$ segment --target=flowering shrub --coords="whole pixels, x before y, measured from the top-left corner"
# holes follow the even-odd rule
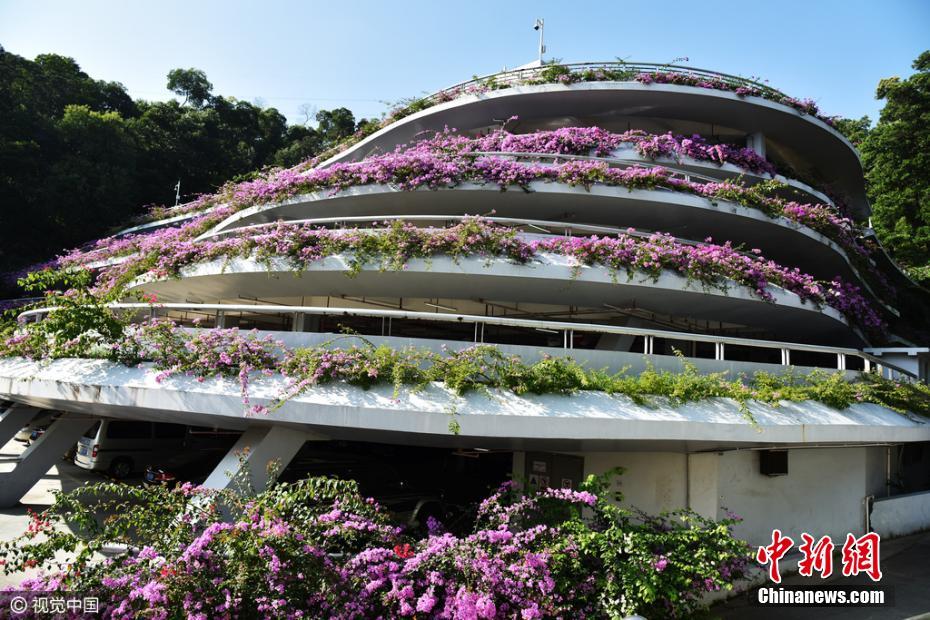
[[[860,240],[861,232],[853,221],[840,215],[832,206],[820,204],[802,204],[772,195],[774,191],[785,186],[772,181],[747,187],[737,180],[718,182],[700,182],[678,177],[662,166],[613,168],[603,161],[573,161],[542,164],[505,157],[477,155],[473,151],[449,148],[450,143],[427,141],[413,148],[373,157],[361,162],[335,164],[327,168],[298,172],[292,169],[224,188],[209,200],[197,205],[223,205],[220,212],[210,214],[212,221],[221,221],[220,213],[226,214],[257,205],[286,200],[302,194],[318,191],[336,192],[352,187],[375,184],[386,184],[404,190],[452,188],[467,182],[496,185],[503,190],[514,186],[529,192],[531,182],[555,182],[588,188],[595,184],[636,189],[662,188],[701,196],[714,202],[724,200],[762,211],[771,217],[783,217],[809,227],[834,240],[854,257],[867,256],[868,252]],[[115,254],[127,253],[133,241],[115,240]],[[665,147],[644,142],[640,146],[657,150]]]
[[[109,357],[124,364],[131,365],[144,361],[152,361],[160,371],[156,378],[159,383],[173,374],[182,373],[195,376],[201,381],[209,377],[235,377],[239,382],[244,404],[249,405],[248,387],[251,373],[258,371],[270,376],[278,361],[276,353],[283,345],[269,336],[259,337],[256,329],[246,336],[241,335],[238,328],[207,330],[201,330],[192,335],[178,328],[173,321],[166,319],[154,319],[139,325],[128,326],[125,330],[125,336],[111,344]]]
[[[44,294],[44,302],[57,309],[48,314],[42,322],[30,324],[24,329],[15,318],[24,308],[17,308],[5,312],[4,321],[0,321],[0,355],[7,351],[30,358],[36,357],[59,358],[76,356],[106,347],[108,343],[120,339],[123,334],[124,323],[109,310],[105,303],[115,300],[115,295],[94,295],[89,291],[93,276],[87,269],[65,269],[56,271],[48,269],[29,274],[19,280],[19,285],[29,292]]]
[[[753,173],[775,176],[776,170],[773,164],[748,147],[737,147],[727,144],[711,144],[698,134],[688,137],[669,133],[657,135],[640,130],[632,130],[619,134],[610,132],[599,127],[566,127],[553,130],[541,130],[526,134],[514,134],[502,129],[497,129],[485,135],[470,139],[447,129],[428,139],[422,139],[410,146],[401,146],[398,150],[403,152],[418,151],[436,152],[447,151],[459,153],[486,152],[502,152],[581,155],[608,157],[624,146],[632,147],[642,156],[653,160],[664,158],[679,160],[684,157],[720,164],[730,163]]]
[[[62,266],[103,266],[113,281],[128,270],[138,273],[141,262],[154,274],[168,272],[166,263],[177,262],[179,252],[195,255],[209,252],[192,240],[231,214],[254,205],[285,200],[300,194],[321,190],[336,191],[360,185],[389,184],[404,190],[451,188],[466,182],[497,185],[503,190],[514,185],[528,191],[532,182],[556,182],[588,188],[596,184],[640,189],[662,188],[694,194],[714,201],[730,201],[759,210],[772,217],[784,217],[833,239],[882,292],[894,293],[886,279],[882,278],[868,258],[870,251],[862,239],[860,228],[829,205],[803,204],[772,195],[784,186],[771,181],[746,187],[738,181],[701,183],[676,176],[663,167],[612,168],[602,161],[574,161],[543,164],[478,154],[486,150],[521,152],[525,149],[556,153],[606,152],[628,142],[648,158],[689,156],[721,163],[730,162],[760,171],[771,165],[750,151],[722,145],[709,145],[696,136],[689,139],[671,135],[653,136],[639,132],[612,134],[597,128],[568,128],[519,136],[499,131],[472,140],[449,131],[363,162],[307,171],[285,170],[236,185],[228,185],[217,195],[199,199],[187,207],[199,210],[195,218],[176,227],[103,240],[59,259]],[[170,245],[175,256],[163,256],[162,249]],[[120,264],[125,256],[142,255],[126,264]],[[234,246],[236,240],[226,240],[225,245]]]
[[[473,155],[469,152],[453,153],[430,149],[430,142],[419,148],[372,157],[362,162],[339,164],[302,173],[282,171],[268,178],[261,178],[228,187],[215,198],[234,210],[291,198],[297,195],[322,190],[337,191],[360,185],[389,184],[404,190],[451,188],[466,182],[498,185],[502,190],[512,185],[527,190],[531,181],[558,182],[588,186],[597,183],[634,189],[649,189],[661,187],[703,196],[711,199],[734,200],[747,207],[761,209],[773,217],[782,215],[793,219],[785,207],[796,203],[768,195],[778,184],[768,184],[747,187],[736,181],[705,183],[674,177],[666,168],[634,166],[627,168],[611,168],[603,161],[576,161],[542,164],[519,161],[507,157]],[[824,233],[835,238],[844,228],[856,235],[855,224],[839,215],[828,205],[808,205],[834,217],[823,219],[827,227]]]
[[[297,270],[328,256],[345,253],[350,255],[350,275],[373,263],[382,269],[401,270],[411,259],[447,255],[455,259],[468,256],[504,258],[523,265],[544,252],[572,256],[579,265],[605,266],[612,272],[625,271],[630,278],[641,271],[656,278],[665,270],[670,270],[709,287],[725,290],[729,282],[744,285],[763,300],[773,301],[771,286],[781,287],[816,305],[830,305],[841,310],[850,321],[868,330],[879,331],[884,327],[881,318],[858,288],[839,279],[824,284],[796,269],[789,269],[762,257],[758,251],[748,255],[737,251],[728,243],[718,246],[709,239],[702,245],[684,244],[667,235],[655,233],[646,238],[632,235],[633,230],[615,237],[560,237],[531,241],[523,241],[514,230],[469,217],[457,225],[442,229],[424,229],[398,221],[368,230],[331,230],[304,224],[282,223],[238,236],[197,242],[165,240],[153,254],[135,256],[104,272],[98,281],[103,289],[117,290],[144,273],[159,278],[177,276],[183,267],[210,260],[252,256],[266,263],[277,257],[286,258]],[[571,176],[572,183],[586,182],[579,176]]]
[[[621,63],[615,68],[576,68],[555,64],[546,66],[537,74],[522,81],[504,80],[503,76],[492,76],[480,82],[472,83],[462,87],[441,91],[429,97],[407,100],[393,109],[379,122],[366,124],[346,140],[303,164],[301,168],[310,168],[349,148],[377,131],[408,116],[438,104],[452,101],[462,96],[477,95],[496,90],[523,85],[534,85],[551,83],[570,84],[580,82],[638,82],[642,84],[674,84],[734,92],[741,97],[753,96],[768,99],[791,107],[802,113],[814,116],[832,127],[835,125],[835,117],[821,115],[816,103],[810,99],[798,99],[787,96],[773,89],[760,87],[742,80],[730,81],[720,77],[709,77],[693,74],[670,71],[636,71]]]
[[[617,506],[620,496],[608,493],[606,477],[591,477],[578,489],[543,489],[520,494],[518,485],[506,484],[480,505],[473,533],[460,536],[444,532],[437,522],[426,537],[416,537],[393,526],[387,513],[376,503],[361,496],[353,482],[314,478],[291,484],[275,484],[253,498],[192,487],[141,489],[109,483],[86,486],[61,495],[23,538],[0,544],[6,574],[39,564],[49,571],[18,586],[24,590],[79,591],[99,595],[107,618],[310,618],[359,619],[379,617],[480,618],[618,617],[632,613],[679,617],[701,608],[701,593],[731,587],[746,567],[748,547],[730,535],[733,518],[714,522],[685,511],[652,518]],[[91,557],[106,544],[129,544],[125,554],[99,562]],[[55,559],[56,550],[69,554],[66,566]]]
[[[526,80],[528,84],[595,82],[606,81],[634,81],[644,84],[672,84],[733,92],[742,97],[751,96],[766,98],[791,107],[804,114],[814,115],[832,126],[835,119],[829,117],[821,117],[816,103],[810,99],[801,100],[786,96],[772,89],[757,86],[745,81],[729,80],[721,76],[709,76],[692,73],[675,71],[636,71],[626,68],[621,64],[618,68],[576,69],[563,65],[554,64],[546,67],[537,77]]]
[[[261,337],[255,332],[243,334],[237,329],[184,330],[167,320],[155,320],[136,325],[123,325],[119,335],[70,352],[72,356],[105,358],[128,365],[150,362],[159,381],[174,374],[184,374],[202,379],[217,376],[238,380],[246,410],[253,414],[266,414],[270,406],[250,404],[249,386],[256,376],[284,375],[288,382],[270,408],[274,409],[309,389],[331,382],[342,382],[365,389],[378,385],[393,385],[396,393],[403,387],[419,390],[432,383],[443,384],[458,396],[472,391],[504,390],[519,394],[571,394],[583,390],[625,395],[644,405],[654,396],[668,397],[674,404],[721,396],[736,400],[746,415],[750,399],[775,405],[782,401],[818,400],[841,410],[857,402],[870,402],[897,410],[930,416],[930,388],[923,384],[902,384],[865,373],[856,381],[848,381],[843,373],[831,374],[815,372],[803,377],[756,374],[751,377],[726,378],[725,373],[702,375],[687,361],[679,372],[659,372],[649,369],[635,376],[623,372],[611,373],[586,368],[571,358],[547,356],[533,363],[523,362],[519,357],[503,355],[495,346],[483,345],[439,353],[413,349],[396,350],[386,346],[375,346],[362,338],[362,345],[339,348],[333,341],[316,347],[289,349],[269,336]],[[34,340],[29,331],[42,323],[30,323],[0,346],[0,356],[18,355],[40,359],[54,356],[55,348],[27,345]],[[457,433],[458,425],[453,416],[449,429]]]

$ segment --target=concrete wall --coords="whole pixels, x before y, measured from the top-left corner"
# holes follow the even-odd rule
[[[790,449],[788,475],[773,477],[759,474],[759,453],[755,451],[735,451],[721,454],[719,465],[719,505],[742,516],[745,520],[735,528],[735,534],[755,545],[771,541],[771,531],[777,527],[797,541],[803,531],[817,537],[829,535],[835,540],[844,540],[848,532],[860,534],[864,531],[864,505],[868,462],[866,448]]]
[[[687,499],[687,488],[685,474],[687,455],[681,453],[659,452],[587,452],[579,455],[584,457],[584,475],[599,474],[619,466],[625,468],[626,472],[613,480],[614,489],[623,493],[625,506],[633,506],[651,514],[686,507]]]
[[[883,497],[888,494],[887,477],[887,472],[888,452],[891,448],[879,446],[865,448],[867,456],[865,494],[877,497]]]
[[[876,490],[884,490],[885,448],[863,447],[790,449],[788,475],[772,477],[759,473],[759,452],[751,450],[686,454],[658,452],[585,452],[585,474],[600,473],[620,465],[628,470],[615,483],[624,496],[624,504],[652,513],[689,506],[703,516],[720,519],[730,510],[743,517],[744,521],[735,527],[735,534],[755,545],[771,542],[771,531],[776,527],[799,542],[802,531],[817,536],[830,535],[835,540],[845,540],[846,533],[863,534],[865,525],[863,498]],[[930,511],[930,493],[923,500]]]
[[[692,510],[707,518],[717,518],[719,510],[719,478],[718,474],[719,453],[702,452],[688,455],[687,465],[688,487],[688,504]]]
[[[924,530],[930,529],[930,492],[923,492],[878,499],[875,500],[871,515],[871,521],[872,529],[883,537],[892,537],[901,536]]]

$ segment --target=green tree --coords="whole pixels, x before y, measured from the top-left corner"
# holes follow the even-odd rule
[[[143,211],[146,204],[173,202],[175,182],[181,178],[184,195],[211,191],[230,179],[270,165],[293,165],[320,152],[324,144],[317,130],[299,126],[291,127],[277,110],[214,94],[206,74],[198,69],[173,69],[168,76],[168,86],[184,99],[164,102],[134,101],[120,83],[95,80],[84,73],[73,59],[46,53],[31,61],[0,49],[0,232],[0,272],[12,271],[103,235]],[[354,124],[350,111],[342,109],[328,115],[331,136],[343,135],[347,119]]]
[[[864,116],[858,119],[853,119],[841,118],[837,119],[835,124],[836,128],[848,138],[852,144],[858,148],[867,137],[871,129],[871,120],[868,116]]]
[[[344,139],[352,134],[356,131],[356,122],[353,113],[346,108],[343,107],[332,110],[321,110],[316,115],[316,119],[318,123],[318,131],[327,146],[334,144]]]
[[[0,272],[21,267],[34,261],[44,259],[107,229],[114,222],[106,218],[125,217],[131,212],[115,204],[132,205],[139,197],[125,181],[125,171],[134,168],[131,143],[119,121],[139,114],[136,105],[119,83],[94,80],[84,73],[73,59],[51,54],[39,55],[33,62],[0,48],[0,218]],[[76,176],[85,173],[88,180],[98,179],[106,190],[93,189],[93,194],[104,202],[85,201],[73,191],[65,193],[65,186],[77,191]],[[102,142],[114,148],[112,152],[99,148]],[[92,134],[98,130],[103,132],[99,138]],[[79,172],[86,162],[90,167]],[[69,106],[77,106],[66,115]],[[90,169],[99,167],[99,174]]]
[[[41,215],[54,238],[48,239],[62,247],[75,239],[91,238],[100,231],[101,226],[128,219],[136,210],[139,197],[134,183],[136,176],[136,144],[124,119],[116,111],[102,112],[92,110],[86,106],[68,105],[54,126],[60,151],[48,170],[46,180],[39,192],[42,210],[31,217]]]
[[[167,88],[177,94],[185,97],[183,104],[189,104],[197,108],[201,107],[211,99],[213,86],[203,71],[195,68],[183,69],[178,68],[171,70],[168,74]]]
[[[312,157],[351,134],[370,120],[358,121],[348,108],[319,111],[304,105],[308,122],[314,114],[320,127],[290,126],[277,110],[213,93],[213,86],[202,69],[180,67],[169,72],[166,85],[181,99],[162,102],[133,100],[119,82],[95,80],[82,71],[75,59],[53,54],[41,54],[31,61],[0,48],[0,273],[4,275],[106,234],[144,212],[146,205],[172,203],[178,178],[185,197],[214,190],[225,182],[270,166],[292,166]],[[0,279],[0,296],[16,294],[15,278]]]
[[[883,79],[876,90],[876,98],[886,100],[878,122],[867,134],[860,146],[873,211],[872,220],[877,233],[895,258],[904,266],[910,268],[914,276],[930,282],[930,270],[926,267],[930,261],[930,51],[925,51],[912,63],[916,73],[905,79],[895,77]]]
[[[290,167],[315,155],[323,150],[321,135],[315,129],[299,125],[295,125],[288,128],[285,141],[286,146],[279,149],[274,155],[273,162],[276,166]]]

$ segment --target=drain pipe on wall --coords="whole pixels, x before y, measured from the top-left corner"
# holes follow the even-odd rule
[[[685,505],[688,510],[692,510],[691,500],[690,475],[690,453],[686,453],[684,461],[685,461]]]
[[[885,496],[890,498],[891,492],[891,480],[892,458],[892,447],[890,446],[886,448],[886,482],[885,480],[886,491]]]
[[[864,513],[864,533],[867,534],[871,532],[871,519],[870,515],[874,499],[874,495],[868,495],[863,499]]]

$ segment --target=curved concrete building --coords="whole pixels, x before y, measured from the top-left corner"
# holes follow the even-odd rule
[[[590,368],[681,371],[682,357],[701,372],[746,373],[877,372],[904,380],[927,380],[927,351],[876,326],[904,313],[871,253],[876,245],[854,224],[870,214],[859,156],[849,141],[807,105],[747,79],[669,65],[592,63],[527,69],[482,78],[444,90],[314,167],[300,167],[121,233],[130,251],[90,251],[82,264],[105,274],[126,272],[126,292],[158,296],[154,307],[128,298],[117,310],[141,321],[153,315],[171,317],[192,330],[257,329],[291,347],[332,346],[348,330],[372,344],[437,351],[489,344],[529,362],[549,356],[570,356]],[[0,396],[13,403],[0,420],[4,433],[21,427],[41,408],[66,412],[3,479],[2,502],[13,503],[55,456],[99,417],[170,422],[244,431],[236,449],[251,447],[250,459],[289,459],[324,442],[362,442],[444,450],[457,458],[505,460],[500,477],[512,474],[554,486],[576,485],[584,475],[623,465],[625,499],[648,512],[687,507],[714,518],[728,508],[747,517],[739,532],[752,542],[765,541],[774,527],[843,537],[894,517],[894,491],[930,489],[930,422],[916,415],[866,403],[839,410],[811,401],[747,406],[722,398],[683,404],[660,398],[650,406],[603,392],[521,395],[495,390],[458,396],[438,382],[422,390],[328,384],[310,388],[264,415],[247,415],[236,381],[175,376],[160,380],[149,364],[130,368],[110,361],[62,359],[50,363],[13,358],[0,360]],[[478,226],[489,239],[507,238],[505,250],[410,251],[400,265],[367,249],[402,227],[421,242],[466,225]],[[288,384],[286,376],[254,377],[248,394],[252,404],[271,404]],[[172,244],[173,262],[137,270],[139,253],[152,252],[156,237]],[[776,477],[759,465],[773,452],[788,452],[787,467]],[[222,486],[238,459],[231,451],[206,483]],[[49,311],[37,308],[22,318],[41,320]],[[643,252],[663,253],[650,268]],[[451,409],[461,431],[448,430]]]

